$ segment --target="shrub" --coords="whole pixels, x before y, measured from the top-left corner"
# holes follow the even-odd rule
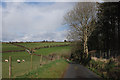
[[[70,59],[75,62],[77,63],[81,63],[81,64],[85,65],[89,64],[90,59],[91,61],[91,57],[90,53],[87,57],[87,53],[86,55],[83,51],[83,42],[79,41],[77,41],[73,43],[72,46]]]

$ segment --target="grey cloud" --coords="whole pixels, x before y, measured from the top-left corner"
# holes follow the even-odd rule
[[[74,3],[55,3],[51,5],[44,6],[36,5],[32,5],[24,3],[19,3],[20,2],[16,3],[6,3],[7,6],[4,8],[3,9],[3,20],[2,18],[3,22],[2,31],[3,35],[2,37],[3,41],[10,41],[8,40],[17,41],[22,41],[31,40],[29,41],[36,40],[41,40],[46,39],[51,40],[64,40],[65,38],[65,36],[63,34],[67,33],[65,31],[61,32],[62,31],[57,30],[57,28],[62,27],[63,17],[65,13],[73,7]]]

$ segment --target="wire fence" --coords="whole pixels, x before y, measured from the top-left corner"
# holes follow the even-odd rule
[[[93,54],[91,55],[92,57],[103,58],[107,59],[111,58],[115,58],[119,56],[120,56],[119,51],[117,50],[108,50],[110,51],[104,50],[94,50],[89,52]]]
[[[64,54],[59,55],[61,54],[55,54],[55,53],[47,55],[35,54],[34,51],[29,51],[31,50],[26,49],[27,53],[21,52],[23,53],[18,53],[23,55],[21,55],[15,56],[18,54],[16,53],[13,55],[5,57],[5,56],[2,57],[3,67],[3,71],[2,69],[3,75],[2,77],[5,78],[11,78],[20,77],[18,76],[23,75],[30,72],[30,71],[38,69],[40,67],[42,67],[42,65],[50,63],[52,61],[54,61],[62,58],[66,58],[69,56]]]

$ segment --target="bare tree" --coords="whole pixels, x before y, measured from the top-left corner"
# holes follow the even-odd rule
[[[68,35],[68,39],[71,39],[75,41],[78,40],[82,41],[84,46],[83,45],[84,49],[84,54],[85,52],[88,56],[88,47],[87,43],[88,39],[92,32],[95,28],[94,23],[95,25],[96,15],[96,8],[97,10],[96,5],[96,3],[90,2],[80,2],[76,4],[75,7],[64,16],[65,22],[66,24],[70,26],[70,29]]]

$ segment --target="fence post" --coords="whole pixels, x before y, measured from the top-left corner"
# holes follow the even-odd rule
[[[110,56],[111,54],[111,52],[109,48],[109,53],[108,58],[112,57]]]
[[[105,59],[107,59],[107,52],[105,52]]]
[[[102,53],[100,49],[100,58],[102,58]]]
[[[11,56],[9,56],[9,78],[11,78],[12,70],[11,72],[12,67],[11,60]]]
[[[40,65],[42,62],[42,54],[40,57]]]
[[[32,70],[32,53],[31,55],[31,72]]]

